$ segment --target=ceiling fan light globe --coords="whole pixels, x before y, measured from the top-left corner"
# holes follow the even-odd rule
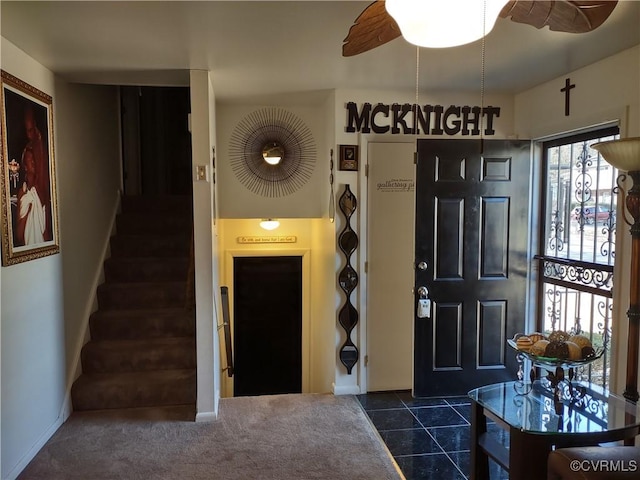
[[[405,40],[417,46],[431,48],[447,48],[466,44],[480,39],[491,31],[502,9],[508,1],[500,0],[386,0],[385,4],[387,11],[394,19],[398,25]]]

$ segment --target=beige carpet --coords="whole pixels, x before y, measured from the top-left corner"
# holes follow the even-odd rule
[[[381,480],[402,478],[386,448],[355,398],[351,396],[302,394],[222,399],[218,421],[210,423],[196,423],[184,420],[184,410],[174,409],[157,410],[77,412],[61,427],[20,475],[19,480],[103,479],[185,480],[189,479],[286,480],[322,479],[327,480]]]

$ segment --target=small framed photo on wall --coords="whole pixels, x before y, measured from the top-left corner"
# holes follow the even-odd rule
[[[339,170],[346,171],[358,171],[358,145],[340,145]]]

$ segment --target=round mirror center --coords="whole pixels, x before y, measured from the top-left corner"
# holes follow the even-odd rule
[[[284,156],[284,149],[279,143],[275,142],[269,142],[263,147],[262,152],[263,157],[266,162],[271,165],[278,165],[282,160]]]

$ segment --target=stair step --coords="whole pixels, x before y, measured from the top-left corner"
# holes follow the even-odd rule
[[[104,266],[105,279],[107,283],[150,282],[161,282],[174,281],[178,279],[186,279],[188,274],[189,262],[189,257],[168,257],[164,258],[154,257],[145,258],[111,257],[105,261]]]
[[[123,234],[140,234],[155,233],[159,234],[180,233],[186,233],[190,235],[192,224],[192,219],[190,214],[166,214],[134,212],[132,213],[121,213],[116,216],[116,230],[118,235]]]
[[[190,369],[195,368],[195,339],[187,337],[178,338],[164,338],[137,340],[116,340],[90,341],[83,347],[81,356],[82,360],[83,372],[90,373],[125,372],[171,369]]]
[[[139,416],[147,408],[169,407],[189,410],[192,419],[195,411],[196,387],[195,313],[193,309],[185,309],[185,303],[189,272],[189,257],[192,239],[192,196],[122,196],[121,211],[116,218],[116,233],[110,240],[111,257],[104,262],[105,283],[97,287],[98,310],[89,317],[91,340],[83,347],[81,356],[83,373],[74,383],[71,390],[73,406],[76,411],[98,410],[127,411]]]
[[[97,293],[99,308],[107,310],[146,308],[165,308],[163,307],[175,308],[184,307],[186,296],[186,281],[181,282],[152,282],[130,283],[104,283],[98,286]]]
[[[171,212],[180,213],[191,212],[192,208],[192,196],[172,196],[168,195],[148,196],[121,196],[121,210],[126,213],[137,212],[161,212],[166,213]]]
[[[161,235],[156,233],[144,235],[142,234],[120,234],[113,236],[110,240],[111,255],[114,257],[189,257],[191,242],[191,237],[190,233],[177,233]]]
[[[95,340],[117,340],[172,337],[191,337],[195,335],[195,315],[193,310],[165,308],[161,309],[111,310],[112,311],[99,310],[93,313],[90,318],[90,328],[91,338]]]
[[[158,406],[194,404],[196,399],[196,374],[195,369],[181,369],[177,370],[167,370],[119,373],[103,373],[83,374],[74,383],[71,391],[73,407],[75,411],[105,409],[147,407]]]

